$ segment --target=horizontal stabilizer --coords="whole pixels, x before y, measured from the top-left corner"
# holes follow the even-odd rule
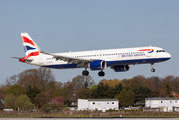
[[[10,57],[13,58],[26,61],[31,62],[34,60],[28,59],[17,57]]]

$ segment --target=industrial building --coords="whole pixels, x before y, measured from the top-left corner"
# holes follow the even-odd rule
[[[78,110],[102,110],[104,112],[107,110],[118,110],[118,107],[119,103],[118,99],[78,99]]]
[[[144,111],[156,111],[171,112],[179,112],[179,98],[164,98],[160,97],[162,98],[146,98],[145,101],[145,106]]]

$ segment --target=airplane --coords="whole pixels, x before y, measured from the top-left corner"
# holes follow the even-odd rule
[[[63,69],[83,68],[85,69],[82,73],[82,75],[87,76],[89,75],[88,69],[99,71],[98,75],[101,77],[105,75],[103,71],[106,67],[110,67],[112,69],[116,72],[119,72],[128,71],[130,67],[130,65],[141,64],[150,64],[151,66],[151,71],[155,73],[154,64],[155,63],[162,62],[170,59],[171,57],[172,56],[163,49],[158,47],[148,46],[150,47],[143,47],[127,48],[117,49],[95,50],[91,51],[71,52],[71,51],[64,53],[47,53],[41,50],[40,48],[32,39],[28,34],[29,33],[21,33],[21,35],[25,52],[26,57],[18,58],[20,57],[11,57],[14,58],[19,59],[19,61],[25,63],[38,66],[50,68]]]

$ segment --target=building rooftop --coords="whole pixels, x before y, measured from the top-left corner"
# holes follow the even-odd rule
[[[179,100],[179,98],[169,98],[157,97],[153,98],[155,97],[151,98],[145,98],[145,100]]]
[[[118,101],[118,99],[86,99],[89,101]]]

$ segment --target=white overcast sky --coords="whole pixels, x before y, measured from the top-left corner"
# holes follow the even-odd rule
[[[96,83],[103,79],[112,79],[116,78],[121,79],[129,79],[138,75],[143,75],[146,77],[156,76],[163,77],[170,75],[178,76],[179,70],[179,4],[179,0],[0,0],[0,37],[1,45],[0,49],[1,53],[0,68],[0,84],[4,84],[6,78],[19,73],[27,69],[38,68],[38,67],[22,63],[15,59],[10,58],[11,56],[24,57],[25,55],[20,34],[20,33],[25,32],[29,33],[33,40],[40,46],[43,51],[53,53],[73,51],[108,49],[132,47],[151,46],[149,45],[160,47],[164,49],[172,55],[172,58],[168,61],[155,64],[156,72],[152,74],[150,64],[131,66],[129,72],[114,72],[112,69],[108,68],[103,71],[107,74],[102,78],[98,76],[98,71],[93,71],[89,70],[91,76],[92,76]],[[81,74],[84,69],[52,69],[53,73],[57,81],[65,82]]]

